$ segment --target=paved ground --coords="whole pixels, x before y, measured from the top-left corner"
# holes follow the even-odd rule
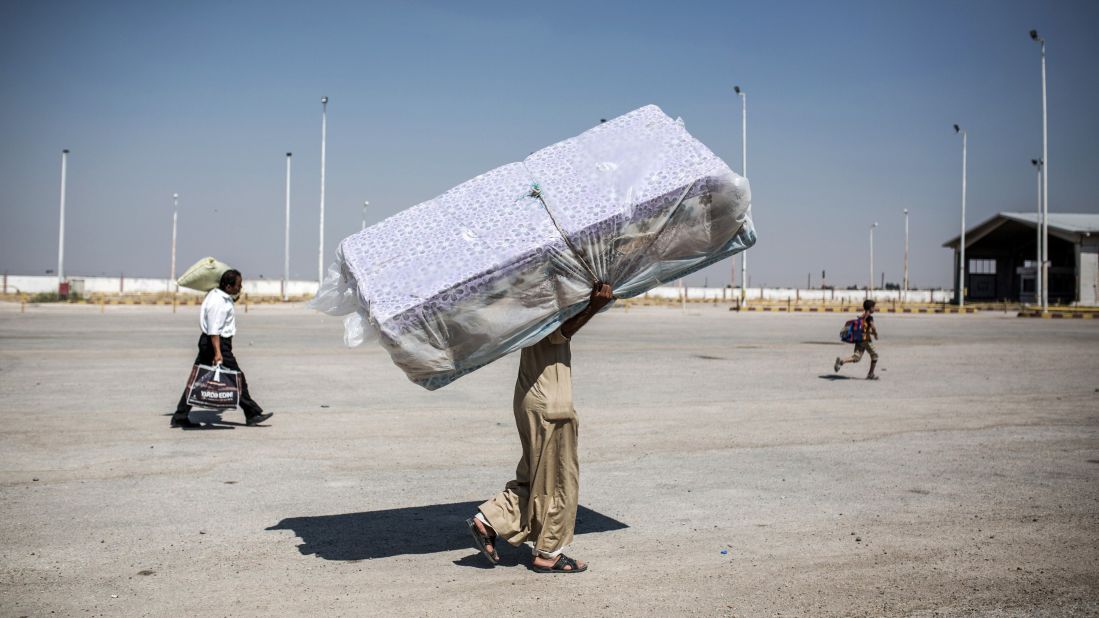
[[[526,552],[507,550],[502,568],[486,569],[467,541],[462,519],[508,479],[518,455],[510,407],[516,360],[509,357],[432,394],[407,382],[379,348],[342,349],[339,322],[298,308],[259,307],[240,317],[236,349],[259,402],[277,414],[268,428],[241,427],[239,411],[223,415],[222,430],[170,431],[167,420],[192,360],[198,309],[62,307],[0,308],[0,615],[499,615],[508,613],[564,615],[1095,615],[1099,602],[1099,321],[1022,320],[996,313],[971,316],[881,316],[881,382],[862,382],[866,363],[831,374],[842,315],[733,314],[721,307],[616,309],[594,321],[574,342],[574,371],[581,422],[582,510],[573,554],[592,563],[590,573],[573,576],[539,576],[525,568]]]

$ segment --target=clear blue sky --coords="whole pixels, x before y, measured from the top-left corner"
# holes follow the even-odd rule
[[[645,104],[656,103],[740,171],[740,111],[733,84],[746,88],[749,105],[749,168],[759,240],[748,261],[753,285],[804,285],[810,271],[816,286],[823,268],[834,285],[864,284],[868,276],[868,225],[878,220],[876,265],[889,281],[900,281],[904,207],[911,210],[911,281],[919,286],[950,286],[951,254],[939,246],[959,231],[961,149],[952,122],[969,129],[969,221],[971,226],[999,211],[1028,211],[1036,207],[1036,180],[1029,161],[1041,148],[1039,50],[1026,33],[1035,27],[1048,41],[1050,130],[1050,211],[1099,212],[1096,188],[1099,163],[1099,2],[557,2],[551,3],[481,2],[35,2],[14,0],[0,5],[0,271],[36,275],[56,267],[60,151],[70,148],[65,271],[72,275],[168,276],[172,192],[181,193],[179,270],[205,255],[216,255],[252,276],[281,277],[285,152],[293,151],[291,270],[294,278],[313,278],[317,267],[321,95],[330,96],[325,251],[359,228],[362,202],[370,199],[369,224],[438,194],[457,183]],[[728,283],[730,263],[724,262],[688,278],[691,285]]]

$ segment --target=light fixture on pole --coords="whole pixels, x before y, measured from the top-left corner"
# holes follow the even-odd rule
[[[176,280],[176,251],[177,231],[178,205],[179,193],[173,193],[172,241],[171,250],[171,272],[168,287],[168,291],[174,293],[178,292],[178,284],[176,283],[173,290],[173,284]]]
[[[874,274],[874,266],[873,262],[874,256],[873,240],[874,236],[874,229],[878,226],[878,222],[874,222],[870,227],[870,273],[868,290],[873,292]]]
[[[369,201],[364,201],[362,209],[362,227],[361,229],[365,230],[366,224],[366,210],[369,205]]]
[[[954,123],[953,127],[956,133],[960,133],[962,137],[962,184],[961,231],[959,251],[958,278],[956,288],[956,303],[960,307],[964,306],[966,263],[965,265],[966,233],[966,206],[967,184],[967,131]]]
[[[747,178],[748,173],[747,168],[747,113],[746,92],[737,85],[733,89],[741,99],[742,107],[742,170],[741,175]],[[747,265],[747,250],[745,249],[741,254],[741,301],[746,303]]]
[[[1043,169],[1044,165],[1042,159],[1032,159],[1031,163],[1037,170],[1037,178],[1038,182],[1037,195],[1037,215],[1036,222],[1037,236],[1035,268],[1035,298],[1036,304],[1041,304],[1041,298],[1044,280],[1042,267],[1044,243],[1042,223],[1043,189]]]
[[[321,100],[322,104],[322,129],[321,152],[321,160],[320,173],[321,177],[320,192],[320,211],[319,234],[318,259],[318,284],[323,283],[324,271],[324,224],[325,190],[326,150],[326,113],[328,100],[328,96],[322,96]]]
[[[1040,37],[1035,29],[1029,32],[1031,39],[1040,44],[1041,54],[1042,100],[1042,202],[1041,230],[1042,240],[1042,253],[1040,267],[1043,272],[1041,294],[1042,312],[1048,311],[1049,266],[1048,245],[1048,143],[1046,79],[1045,44],[1044,38]]]
[[[906,301],[909,288],[909,219],[908,215],[909,211],[906,207],[903,211],[905,222],[904,262],[903,283],[903,291],[902,302]]]
[[[62,152],[60,201],[59,231],[58,262],[57,272],[58,282],[58,293],[63,295],[67,294],[67,290],[63,290],[64,276],[64,244],[65,222],[66,189],[67,181],[67,159],[70,151],[65,148]]]
[[[288,299],[289,263],[290,214],[291,164],[292,153],[287,151],[286,156],[285,201],[284,253],[284,270],[282,282],[282,299],[285,303]]]

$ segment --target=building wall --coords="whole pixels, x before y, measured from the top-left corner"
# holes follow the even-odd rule
[[[966,262],[967,299],[976,302],[999,301],[1004,300],[1019,301],[1022,296],[1021,276],[1018,272],[1025,262],[1036,258],[1036,252],[1030,230],[1014,224],[1010,224],[989,236],[978,241],[967,249]],[[973,270],[973,260],[995,260],[995,275],[979,273]]]
[[[1019,230],[1009,231],[1006,226],[1001,230],[979,240],[966,249],[966,301],[981,302],[1006,300],[1030,302],[1035,301],[1033,293],[1024,294],[1022,290],[1022,278],[1019,271],[1027,260],[1036,260],[1035,243],[1031,242],[1031,229],[1020,234]],[[1050,303],[1068,305],[1078,301],[1080,294],[1078,277],[1080,260],[1077,243],[1050,234],[1049,259],[1050,263],[1048,289]],[[971,271],[973,260],[996,260],[996,275],[979,274]],[[994,288],[990,296],[984,293],[988,287],[980,285],[979,280],[987,285],[991,278]],[[955,249],[955,268],[957,265],[957,253]]]
[[[1099,238],[1091,237],[1085,237],[1077,247],[1077,276],[1078,304],[1088,306],[1099,306]]]

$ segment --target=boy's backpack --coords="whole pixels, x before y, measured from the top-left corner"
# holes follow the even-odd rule
[[[863,320],[859,317],[846,322],[840,334],[841,341],[849,343],[860,343],[863,339]]]

